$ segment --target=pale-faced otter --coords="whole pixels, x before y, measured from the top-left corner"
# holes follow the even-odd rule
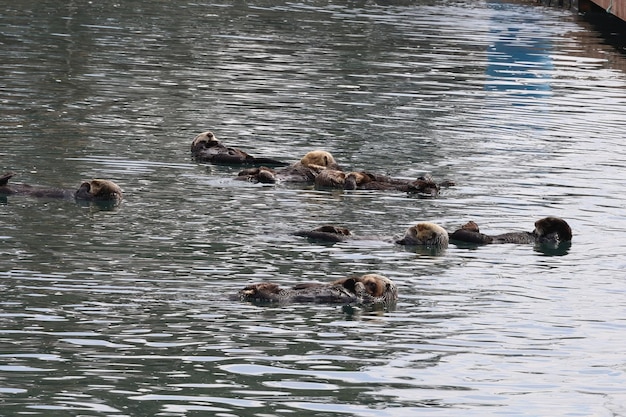
[[[558,244],[562,242],[569,242],[572,238],[572,232],[570,226],[563,219],[556,217],[546,217],[535,222],[535,229],[531,232],[512,232],[496,235],[488,235],[481,233],[478,226],[475,222],[471,221],[467,223],[450,235],[450,239],[462,242],[481,244],[516,243],[518,244],[535,243],[547,243]]]
[[[8,184],[9,179],[13,177],[14,173],[10,172],[0,176],[0,194],[7,195],[24,195],[42,198],[74,199],[79,200],[86,201],[117,202],[122,200],[123,193],[121,188],[112,181],[100,179],[95,179],[88,181],[84,181],[76,191],[56,188],[48,188],[38,187],[22,184]]]
[[[448,246],[449,242],[449,237],[447,231],[440,226],[436,224],[428,222],[422,222],[408,228],[403,237],[394,243],[411,246],[426,246],[444,248]]]
[[[212,132],[207,131],[195,137],[191,145],[191,151],[192,157],[201,162],[208,162],[217,164],[236,165],[250,165],[283,166],[287,166],[288,163],[269,158],[259,157],[255,157],[237,148],[231,148],[224,145],[218,140]]]
[[[401,238],[389,239],[377,239],[375,240],[392,241],[398,245],[413,246],[424,246],[434,248],[443,249],[448,247],[449,240],[447,231],[440,226],[430,222],[420,222],[413,226],[407,228],[404,234]],[[331,225],[325,225],[312,230],[302,231],[298,231],[293,234],[311,239],[324,242],[340,242],[359,238],[354,236],[347,228]]]
[[[450,181],[445,181],[438,185],[430,175],[423,176],[413,180],[396,178],[364,171],[356,172],[344,172],[339,170],[327,169],[320,172],[315,179],[315,187],[319,189],[332,188],[337,189],[354,190],[358,189],[365,190],[389,190],[421,194],[431,196],[436,196],[439,192],[441,186],[450,186],[455,184]]]
[[[121,201],[123,197],[122,189],[116,184],[110,180],[98,179],[91,179],[93,180],[83,182],[79,188],[74,194],[74,196],[77,200],[96,201]]]
[[[391,305],[397,301],[398,295],[397,287],[389,278],[376,274],[367,274],[362,276],[343,278],[327,284],[319,283],[309,283],[299,284],[291,288],[282,288],[277,284],[269,282],[256,283],[248,286],[238,292],[239,299],[243,301],[274,303],[322,303],[345,304],[378,304]]]
[[[274,170],[267,167],[252,168],[241,171],[236,179],[262,183],[296,182],[313,183],[320,172],[326,169],[340,169],[332,155],[328,152],[320,150],[316,150],[307,153],[300,161],[281,169]]]

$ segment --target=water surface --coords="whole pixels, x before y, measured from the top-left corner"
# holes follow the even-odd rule
[[[380,2],[269,2],[82,2],[24,1],[6,6],[0,21],[2,171],[16,171],[15,182],[73,188],[89,177],[109,178],[124,187],[125,201],[113,211],[76,203],[11,196],[0,201],[0,393],[3,415],[79,416],[314,415],[404,416],[408,415],[607,416],[626,414],[624,343],[626,326],[624,216],[626,60],[583,20],[568,10],[535,6],[534,2],[421,0]],[[194,135],[209,129],[229,145],[294,162],[311,149],[328,149],[343,166],[410,178],[426,173],[457,182],[434,199],[389,192],[327,192],[301,186],[264,186],[232,181],[239,168],[194,163],[188,151]],[[564,217],[575,231],[572,246],[557,254],[528,245],[456,246],[439,253],[398,247],[383,239],[320,245],[292,235],[295,230],[334,222],[365,236],[392,237],[418,221],[432,221],[452,230],[473,219],[488,233],[533,229],[534,220],[549,215]],[[401,291],[398,305],[388,310],[322,305],[258,306],[231,300],[228,296],[249,283],[268,279],[285,285],[312,280],[327,281],[365,272],[382,273],[395,281]]]

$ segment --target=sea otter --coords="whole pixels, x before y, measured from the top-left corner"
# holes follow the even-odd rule
[[[430,222],[421,222],[406,229],[404,235],[400,238],[393,239],[394,243],[407,246],[425,246],[435,248],[443,249],[448,246],[449,240],[447,231],[440,226]],[[324,225],[312,230],[302,231],[298,231],[293,234],[309,238],[315,240],[326,242],[340,242],[352,239],[359,239],[352,234],[347,228],[331,225]],[[387,241],[391,239],[379,239]]]
[[[290,303],[294,302],[305,303],[364,304],[376,304],[391,305],[397,301],[398,295],[397,287],[389,278],[376,274],[367,274],[362,276],[343,278],[327,284],[319,283],[307,283],[299,284],[291,288],[282,288],[277,284],[269,282],[263,282],[250,285],[239,291],[238,296],[240,300],[245,301],[277,303]]]
[[[88,181],[84,181],[76,191],[56,188],[46,188],[38,187],[22,184],[8,184],[9,179],[15,175],[12,171],[0,176],[0,194],[5,195],[24,195],[43,198],[73,199],[85,201],[117,202],[122,200],[123,193],[121,188],[112,181],[100,179],[95,179]]]
[[[570,227],[566,221],[557,217],[547,217],[535,221],[535,229],[531,232],[512,232],[496,235],[488,235],[481,233],[478,226],[475,222],[471,221],[467,223],[450,235],[450,239],[462,242],[481,244],[516,243],[518,244],[535,243],[547,243],[558,244],[562,242],[569,242],[572,238],[572,232]]]
[[[252,182],[265,183],[296,182],[313,183],[318,174],[326,169],[340,169],[332,155],[328,152],[320,150],[316,150],[307,153],[296,163],[280,169],[274,170],[264,166],[257,168],[252,168],[241,171],[238,175],[236,179],[245,180]]]
[[[444,248],[448,246],[449,242],[449,237],[447,231],[440,226],[429,222],[422,222],[408,228],[405,232],[404,236],[400,239],[394,242],[398,244],[410,246],[426,246]]]
[[[396,178],[364,171],[354,172],[344,172],[339,170],[329,169],[325,169],[316,176],[315,181],[315,185],[316,189],[336,188],[348,190],[390,190],[434,196],[438,195],[441,186],[450,186],[455,184],[450,181],[445,181],[438,185],[429,174],[412,180]]]
[[[281,166],[287,166],[288,163],[269,158],[259,157],[254,157],[239,149],[227,147],[220,142],[212,132],[208,131],[195,136],[191,146],[191,151],[192,157],[201,162],[209,162],[218,164],[235,165],[250,165]]]

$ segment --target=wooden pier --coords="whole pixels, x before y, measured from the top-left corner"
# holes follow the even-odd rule
[[[580,12],[590,12],[599,11],[603,10],[616,16],[622,20],[622,21],[626,21],[626,0],[578,0],[578,8]]]

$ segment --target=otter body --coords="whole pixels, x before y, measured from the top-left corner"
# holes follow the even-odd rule
[[[66,199],[73,199],[87,201],[99,201],[114,202],[121,201],[123,193],[120,187],[112,181],[99,179],[95,179],[88,181],[84,181],[76,191],[54,188],[48,188],[38,187],[22,184],[8,184],[9,179],[13,177],[14,173],[10,172],[0,176],[0,194],[9,195],[24,195],[41,198]]]
[[[449,186],[454,184],[448,180],[438,185],[429,175],[412,180],[390,177],[383,175],[370,173],[365,171],[353,172],[344,172],[339,170],[327,169],[320,172],[315,179],[315,185],[317,189],[329,188],[351,190],[390,190],[411,193],[417,193],[431,196],[435,196],[439,193],[441,186]]]
[[[548,243],[557,244],[563,242],[569,242],[572,238],[572,232],[570,226],[563,219],[556,217],[547,217],[535,221],[535,229],[531,232],[512,232],[496,235],[488,235],[481,233],[478,226],[475,222],[471,221],[467,223],[450,235],[450,239],[463,242],[481,244],[493,244],[514,243],[518,244],[541,243]]]
[[[191,151],[192,157],[198,161],[229,165],[251,165],[282,166],[288,165],[287,163],[270,158],[256,157],[252,156],[241,150],[236,148],[231,148],[224,145],[218,140],[212,132],[208,131],[198,135],[193,141],[191,147]]]
[[[440,226],[430,222],[420,222],[413,226],[407,228],[402,238],[396,239],[381,239],[384,240],[391,240],[396,244],[408,246],[424,246],[443,249],[447,247],[449,243],[449,239],[447,231]],[[294,233],[295,235],[309,238],[315,240],[326,242],[340,242],[353,239],[357,239],[347,228],[331,225],[324,225],[312,230],[298,231]]]
[[[318,175],[326,169],[340,169],[332,155],[328,152],[319,150],[309,152],[299,161],[293,164],[283,168],[275,170],[264,166],[257,168],[252,168],[241,171],[238,175],[237,179],[258,183],[267,183],[271,184],[283,182],[313,183]]]
[[[360,276],[341,279],[327,284],[319,283],[310,283],[300,284],[290,288],[282,288],[277,284],[269,282],[256,283],[248,286],[238,292],[239,299],[243,301],[274,303],[320,303],[343,304],[378,304],[391,305],[398,299],[398,293],[396,285],[389,278],[376,274],[367,274]]]

